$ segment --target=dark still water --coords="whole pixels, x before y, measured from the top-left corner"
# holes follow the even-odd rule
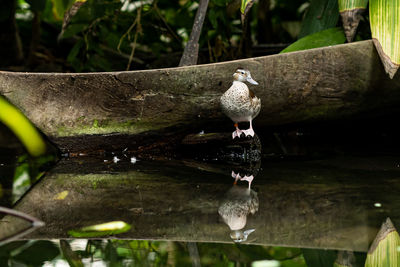
[[[187,266],[334,266],[364,266],[367,254],[382,224],[389,217],[396,228],[400,222],[400,158],[392,156],[346,156],[342,155],[321,159],[296,160],[282,159],[267,159],[242,165],[216,164],[191,160],[143,161],[128,157],[112,158],[77,158],[63,159],[54,167],[44,174],[38,171],[31,177],[28,161],[18,158],[1,166],[2,204],[42,220],[46,225],[0,247],[0,266],[69,266]],[[2,213],[0,224],[0,238],[3,239],[23,230],[29,225],[25,220]],[[118,221],[131,226],[125,231],[85,235],[80,232],[84,227]]]

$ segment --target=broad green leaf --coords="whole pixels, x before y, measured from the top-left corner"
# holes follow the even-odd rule
[[[392,79],[400,65],[400,0],[372,0],[370,3],[369,13],[372,37],[376,48],[386,71]]]
[[[344,43],[346,39],[344,34],[340,27],[336,27],[338,28],[333,28],[329,29],[309,35],[295,42],[280,52],[280,53],[284,53],[303,50],[321,47],[335,45]]]
[[[327,29],[331,28],[336,26],[339,18],[338,5],[338,0],[312,0],[303,20],[301,30],[299,35],[299,39],[305,36]]]
[[[44,154],[46,151],[46,145],[41,135],[35,127],[24,115],[24,114],[2,97],[0,95],[0,121],[4,123],[8,128],[10,128],[19,139],[25,147],[27,149],[28,153],[35,157]]]
[[[400,250],[399,252],[400,244],[400,237],[393,224],[389,218],[387,218],[386,222],[383,223],[381,228],[377,235],[368,252],[365,267],[398,266],[400,265]]]

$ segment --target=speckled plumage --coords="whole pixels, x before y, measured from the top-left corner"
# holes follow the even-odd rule
[[[245,122],[250,122],[250,128],[247,130],[241,130],[235,125],[237,129],[233,134],[233,139],[237,136],[240,137],[241,132],[244,132],[246,136],[249,135],[254,136],[254,132],[252,128],[252,120],[259,114],[261,107],[261,100],[255,96],[254,92],[248,88],[248,86],[244,82],[245,80],[254,84],[259,84],[252,79],[249,71],[247,70],[238,69],[233,75],[234,79],[232,86],[221,96],[220,101],[222,110],[234,123]]]
[[[255,118],[259,114],[261,107],[261,102],[259,98],[255,96],[251,97],[250,89],[248,87],[245,83],[238,81],[234,81],[231,87],[222,95],[220,100],[221,104],[222,110],[229,118],[236,123],[241,122],[247,122]]]

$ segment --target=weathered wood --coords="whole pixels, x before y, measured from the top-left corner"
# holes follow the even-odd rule
[[[203,24],[206,14],[209,0],[200,0],[199,3],[198,9],[196,13],[195,18],[190,36],[189,40],[185,48],[179,64],[179,66],[184,66],[195,65],[197,64],[199,48],[199,40],[202,29]]]
[[[131,140],[140,143],[143,136],[148,137],[154,133],[162,137],[167,134],[181,133],[182,137],[191,132],[198,132],[206,126],[211,130],[232,129],[231,121],[222,114],[219,105],[219,98],[232,82],[232,74],[237,67],[248,68],[260,85],[251,87],[261,99],[263,109],[253,123],[256,130],[264,126],[285,124],[294,122],[340,118],[362,112],[376,110],[383,107],[397,106],[400,98],[400,75],[391,80],[385,73],[371,40],[354,43],[283,54],[212,64],[176,68],[139,71],[99,73],[22,73],[0,72],[0,92],[25,113],[29,119],[62,149],[65,148],[79,150],[83,144],[80,140],[94,139],[94,143],[86,144],[88,149],[101,146],[105,135],[111,144],[126,136],[130,136]]]
[[[223,196],[234,186],[229,167],[216,165],[205,169],[218,171],[212,173],[193,168],[189,168],[175,162],[162,162],[151,163],[140,161],[133,165],[129,162],[104,163],[102,158],[93,161],[71,160],[62,161],[16,204],[16,209],[36,217],[45,222],[46,226],[25,237],[31,239],[55,239],[68,238],[68,230],[109,221],[122,220],[134,226],[128,233],[115,236],[119,238],[140,239],[175,240],[192,242],[232,242],[229,228],[223,221],[218,212],[221,202],[227,199]],[[382,221],[389,215],[396,224],[400,220],[399,207],[399,171],[395,164],[397,158],[386,159],[383,165],[373,158],[346,158],[340,162],[333,160],[313,162],[266,163],[253,181],[252,188],[257,194],[259,205],[258,211],[252,215],[248,215],[245,229],[257,229],[248,238],[247,243],[256,244],[361,251],[367,251],[379,228]],[[19,228],[19,223],[5,216],[0,222],[0,235],[9,234],[13,227]],[[236,187],[247,189],[247,183],[240,181]],[[378,200],[382,208],[373,206]],[[59,198],[61,191],[66,198]],[[378,164],[371,166],[371,162],[378,162]]]

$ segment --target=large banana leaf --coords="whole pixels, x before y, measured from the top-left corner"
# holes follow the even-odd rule
[[[386,222],[383,223],[381,228],[377,235],[368,252],[365,267],[399,266],[400,262],[400,252],[397,250],[400,246],[400,237],[393,224],[389,218],[387,218]]]
[[[385,70],[392,79],[400,65],[400,0],[370,0],[370,22],[373,41],[383,63]]]

